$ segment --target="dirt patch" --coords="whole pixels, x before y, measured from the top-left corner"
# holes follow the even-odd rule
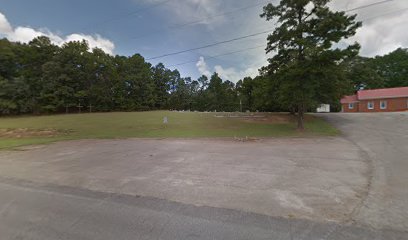
[[[243,120],[246,122],[256,122],[263,123],[280,124],[292,122],[294,119],[294,117],[290,115],[286,114],[280,114],[278,115],[269,115],[262,117],[252,117],[244,118]]]
[[[278,124],[291,123],[296,121],[296,116],[284,113],[280,114],[260,113],[250,113],[244,114],[236,113],[234,114],[216,115],[213,117],[221,118],[225,118],[238,119],[244,121],[244,122],[274,124]],[[315,117],[306,114],[305,119],[307,120],[311,120]]]
[[[0,137],[5,138],[18,138],[39,137],[53,137],[61,135],[70,133],[72,131],[68,130],[47,129],[38,129],[20,128],[17,128],[13,129],[0,129]]]
[[[248,137],[243,138],[235,137],[234,136],[234,140],[240,142],[256,142],[260,140],[258,138]]]

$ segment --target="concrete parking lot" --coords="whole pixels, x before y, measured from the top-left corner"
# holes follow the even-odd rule
[[[230,139],[217,140],[211,139],[191,140],[187,139],[166,139],[88,140],[65,142],[29,148],[19,151],[0,152],[0,232],[8,239],[232,239],[317,239],[406,239],[408,235],[408,191],[406,187],[408,164],[408,115],[404,113],[386,114],[336,114],[322,115],[343,131],[342,136],[329,138],[308,138],[259,139],[255,141],[241,142]]]

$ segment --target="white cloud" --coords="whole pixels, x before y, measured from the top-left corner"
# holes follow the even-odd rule
[[[113,53],[115,46],[113,42],[109,40],[104,38],[97,34],[94,36],[79,34],[70,34],[72,35],[68,35],[64,41],[64,42],[77,41],[86,40],[88,43],[91,49],[96,47],[101,49],[110,54],[113,55]]]
[[[218,65],[217,64],[214,68],[215,70],[223,80],[227,80],[231,81],[235,83],[242,79],[246,77],[251,77],[253,78],[257,76],[258,74],[258,69],[253,67],[249,67],[242,71],[240,71],[234,68],[223,68],[222,66]]]
[[[31,28],[25,27],[17,27],[12,31],[8,33],[5,34],[7,38],[11,41],[16,41],[26,43],[30,41],[34,38],[39,37],[37,36],[48,35],[41,32],[35,30]]]
[[[0,33],[9,33],[13,31],[11,26],[5,16],[0,12]]]
[[[40,36],[46,36],[50,38],[51,42],[55,44],[60,46],[65,43],[72,41],[79,41],[86,40],[88,43],[91,49],[98,47],[107,53],[113,55],[114,53],[115,46],[113,42],[109,40],[104,38],[97,34],[94,36],[83,34],[76,33],[63,37],[60,36],[51,32],[46,29],[37,29],[26,27],[19,26],[13,29],[4,14],[0,13],[0,36],[3,36],[12,41],[27,43],[33,39]]]
[[[394,0],[381,4],[351,12],[358,15],[357,19],[363,22],[363,27],[358,30],[356,35],[350,39],[349,39],[344,42],[351,43],[356,41],[361,44],[361,55],[371,57],[377,55],[383,55],[400,47],[408,47],[408,33],[405,29],[408,22],[408,11],[402,11],[408,7],[408,2],[405,0]],[[332,5],[336,10],[345,10],[367,5],[373,3],[373,0],[356,0],[346,2],[338,1],[334,1]]]
[[[199,59],[200,60],[196,63],[196,67],[197,67],[199,72],[201,72],[199,73],[208,77],[212,74],[207,65],[204,59],[205,58],[201,56]]]
[[[378,19],[364,22],[363,28],[359,29],[356,35],[352,40],[358,41],[362,46],[362,54],[367,56],[382,55],[394,50],[400,47],[408,47],[408,31],[406,31],[406,25],[408,17],[408,12],[398,16],[390,17],[382,19]]]
[[[258,68],[256,67],[249,67],[242,71],[240,71],[235,68],[225,68],[220,65],[216,65],[215,67],[214,65],[214,71],[217,72],[222,79],[231,81],[235,83],[242,79],[246,77],[256,77],[258,74]],[[209,77],[212,73],[212,72],[205,61],[204,57],[201,56],[198,61],[196,65],[200,73]]]

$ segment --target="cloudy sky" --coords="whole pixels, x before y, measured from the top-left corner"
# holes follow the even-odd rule
[[[273,24],[259,17],[264,4],[279,1],[252,0],[86,0],[0,0],[0,37],[5,37],[13,41],[29,42],[33,37],[41,35],[49,36],[55,44],[60,45],[67,41],[86,39],[92,47],[99,47],[111,54],[130,55],[140,53],[147,59],[170,53],[196,48],[218,42],[267,31],[273,28]],[[264,49],[267,34],[258,34],[253,37],[170,56],[149,60],[153,64],[161,62],[170,67],[179,69],[183,76],[191,76],[195,78],[202,74],[208,75],[217,70],[221,77],[235,82],[245,76],[255,76],[259,68],[267,63]],[[351,41],[358,41],[362,46],[361,55],[372,56],[385,54],[399,47],[408,47],[408,32],[406,28],[408,21],[408,0],[391,0],[385,3],[351,12],[358,14],[358,19],[363,21],[363,26]],[[384,1],[382,0],[333,0],[330,5],[337,10],[349,10],[369,4]]]

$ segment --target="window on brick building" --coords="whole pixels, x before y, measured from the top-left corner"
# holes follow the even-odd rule
[[[383,109],[387,109],[387,101],[381,101],[380,104],[380,108]]]
[[[368,102],[367,104],[367,108],[371,110],[374,109],[374,102]]]
[[[354,103],[349,103],[348,108],[350,109],[354,109]]]

